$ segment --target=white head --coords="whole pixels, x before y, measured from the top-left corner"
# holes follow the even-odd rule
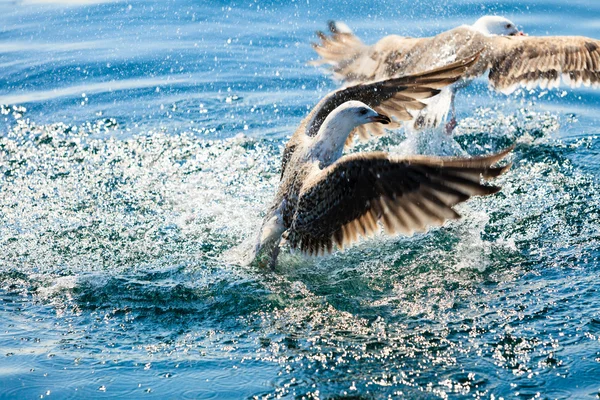
[[[344,103],[333,110],[326,118],[322,124],[317,135],[314,139],[313,145],[312,154],[326,164],[334,161],[340,157],[346,140],[354,128],[361,125],[369,123],[376,122],[387,124],[391,122],[390,118],[377,112],[362,102],[353,100]]]
[[[375,122],[386,124],[391,122],[388,116],[380,114],[365,104],[359,101],[352,100],[344,103],[333,110],[327,117],[323,123],[319,132],[320,134],[324,129],[340,131],[347,131],[346,137],[355,127],[368,123]]]
[[[525,34],[518,30],[515,24],[511,21],[503,17],[497,16],[485,16],[478,19],[472,27],[485,35],[512,36],[522,36]]]

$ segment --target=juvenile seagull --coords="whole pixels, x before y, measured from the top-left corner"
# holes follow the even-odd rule
[[[334,243],[341,248],[357,240],[361,236],[366,237],[378,232],[380,223],[388,234],[400,232],[410,235],[414,231],[424,232],[431,225],[441,225],[448,219],[456,219],[460,216],[452,207],[474,195],[487,195],[498,192],[499,187],[481,185],[481,177],[488,179],[502,174],[508,167],[491,167],[494,163],[504,158],[510,150],[490,156],[473,158],[397,157],[381,152],[361,153],[342,156],[345,143],[355,128],[367,124],[375,123],[388,124],[392,120],[378,111],[383,108],[403,114],[409,108],[420,108],[418,100],[438,94],[437,88],[455,82],[478,58],[474,57],[430,72],[349,87],[331,93],[319,102],[302,122],[286,146],[283,157],[280,185],[272,205],[268,210],[258,237],[253,264],[275,266],[282,238],[293,248],[315,255],[332,251]]]
[[[329,21],[330,36],[317,31],[320,43],[313,43],[313,47],[322,58],[313,64],[331,63],[334,76],[346,83],[355,83],[415,73],[438,67],[481,51],[480,59],[466,72],[463,81],[444,89],[415,120],[415,128],[436,126],[443,121],[451,109],[451,119],[445,128],[449,134],[456,125],[454,106],[455,91],[473,79],[485,74],[489,69],[488,82],[496,90],[508,95],[520,87],[532,88],[538,86],[542,88],[557,88],[561,79],[573,88],[582,85],[597,87],[600,83],[600,41],[584,37],[570,36],[538,37],[525,36],[509,19],[496,16],[484,16],[471,25],[463,25],[432,37],[414,38],[389,35],[370,46],[363,43],[344,23]]]

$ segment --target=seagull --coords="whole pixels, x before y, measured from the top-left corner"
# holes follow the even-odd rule
[[[461,81],[446,88],[416,116],[414,125],[416,129],[439,126],[451,109],[451,119],[446,125],[446,132],[450,134],[456,125],[454,101],[456,91],[489,70],[488,79],[492,88],[505,94],[510,94],[520,87],[531,89],[537,86],[543,89],[559,87],[561,80],[572,87],[587,86],[599,87],[600,81],[600,41],[586,37],[572,36],[556,36],[540,37],[528,36],[518,29],[513,22],[501,16],[483,16],[472,25],[463,25],[431,37],[415,38],[390,35],[383,38],[373,45],[365,45],[344,22],[329,21],[329,36],[322,32],[316,32],[321,42],[312,44],[321,59],[311,62],[316,65],[331,64],[334,77],[350,84],[416,73],[444,65],[480,51],[480,58],[466,73]]]
[[[334,245],[342,249],[360,238],[376,234],[382,226],[388,234],[423,232],[430,226],[440,226],[447,220],[461,217],[452,207],[475,195],[491,195],[501,188],[482,184],[481,177],[488,179],[497,177],[511,166],[497,167],[491,166],[506,157],[511,149],[489,156],[468,158],[432,157],[419,156],[399,157],[383,152],[370,152],[342,155],[345,146],[357,127],[387,125],[394,121],[379,110],[388,109],[395,115],[405,115],[407,109],[422,109],[420,100],[439,94],[439,88],[457,81],[478,59],[477,55],[466,60],[453,63],[429,72],[351,86],[328,94],[317,104],[302,122],[285,147],[282,163],[280,184],[273,203],[266,213],[253,254],[253,265],[275,268],[281,245],[286,242],[293,248],[311,255],[320,255],[332,252]]]

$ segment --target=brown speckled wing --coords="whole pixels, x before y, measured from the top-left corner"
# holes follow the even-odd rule
[[[461,26],[441,33],[433,37],[413,38],[394,35],[385,36],[376,43],[369,46],[365,45],[352,33],[340,33],[335,30],[335,24],[329,23],[330,35],[318,31],[319,43],[313,43],[313,48],[321,58],[310,63],[314,65],[329,64],[334,77],[348,84],[372,81],[421,72],[445,65],[453,61],[469,57],[483,49],[485,36],[471,28],[466,26]],[[482,73],[487,69],[471,69],[470,74],[477,72]]]
[[[489,80],[495,89],[507,94],[512,92],[520,86],[530,88],[538,86],[542,88],[552,88],[559,85],[561,79],[567,84],[573,87],[582,85],[589,86],[598,86],[600,82],[600,41],[584,37],[565,37],[493,37],[488,39],[487,49],[482,57],[488,64],[490,68]]]
[[[328,22],[329,31],[329,35],[317,30],[316,34],[319,39],[319,43],[312,43],[312,48],[323,58],[310,62],[314,65],[329,64],[333,65],[333,72],[338,79],[349,82],[354,80],[361,81],[372,80],[362,74],[361,69],[354,63],[358,64],[364,58],[370,46],[365,45],[362,41],[351,32],[341,32],[337,30],[335,21]],[[371,71],[373,67],[367,67],[365,71]],[[352,66],[347,71],[348,66]],[[355,72],[359,76],[354,76]]]
[[[360,236],[367,237],[377,232],[381,225],[388,234],[401,233],[410,235],[414,232],[425,232],[429,226],[439,226],[449,219],[456,219],[461,217],[452,207],[474,195],[489,195],[497,192],[501,188],[482,184],[481,178],[488,179],[500,175],[511,166],[491,167],[498,161],[502,160],[513,149],[511,148],[490,156],[467,158],[414,157],[406,158],[396,158],[384,153],[370,153],[345,156],[307,181],[302,189],[292,225],[286,237],[291,246],[310,254],[319,254],[332,251],[334,244],[341,248],[358,240]]]
[[[354,100],[361,101],[379,112],[395,118],[398,122],[412,119],[409,110],[422,110],[426,105],[420,101],[438,94],[440,89],[458,80],[478,59],[479,53],[470,57],[447,65],[442,67],[416,74],[351,86],[333,92],[327,96],[313,109],[312,116],[306,127],[306,135],[315,136],[326,117],[337,107],[347,101]],[[378,124],[368,124],[372,134],[379,135],[384,132]],[[356,130],[364,139],[369,137],[366,130]],[[353,133],[348,138],[347,144],[352,141]]]
[[[297,146],[293,144],[288,143],[285,148],[284,151],[282,158],[282,162],[281,169],[280,178],[283,178],[287,165],[291,158]]]

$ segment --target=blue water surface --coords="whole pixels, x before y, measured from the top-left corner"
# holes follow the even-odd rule
[[[600,398],[600,157],[600,92],[592,89],[522,90],[509,97],[492,92],[481,79],[458,95],[459,124],[453,145],[470,154],[483,154],[516,142],[513,169],[497,181],[504,189],[496,196],[475,199],[459,207],[464,219],[410,238],[380,236],[319,260],[284,251],[276,274],[246,267],[246,256],[278,182],[281,151],[288,137],[314,104],[337,85],[323,70],[306,64],[317,57],[309,44],[330,18],[345,21],[368,44],[389,33],[411,36],[431,35],[492,13],[509,17],[531,35],[583,35],[600,39],[600,3],[594,0],[434,1],[162,1],[8,0],[0,3],[0,303],[0,398],[221,398],[377,399],[381,398],[592,399]],[[411,153],[402,131],[358,147]],[[418,151],[437,153],[441,138],[432,133]]]

